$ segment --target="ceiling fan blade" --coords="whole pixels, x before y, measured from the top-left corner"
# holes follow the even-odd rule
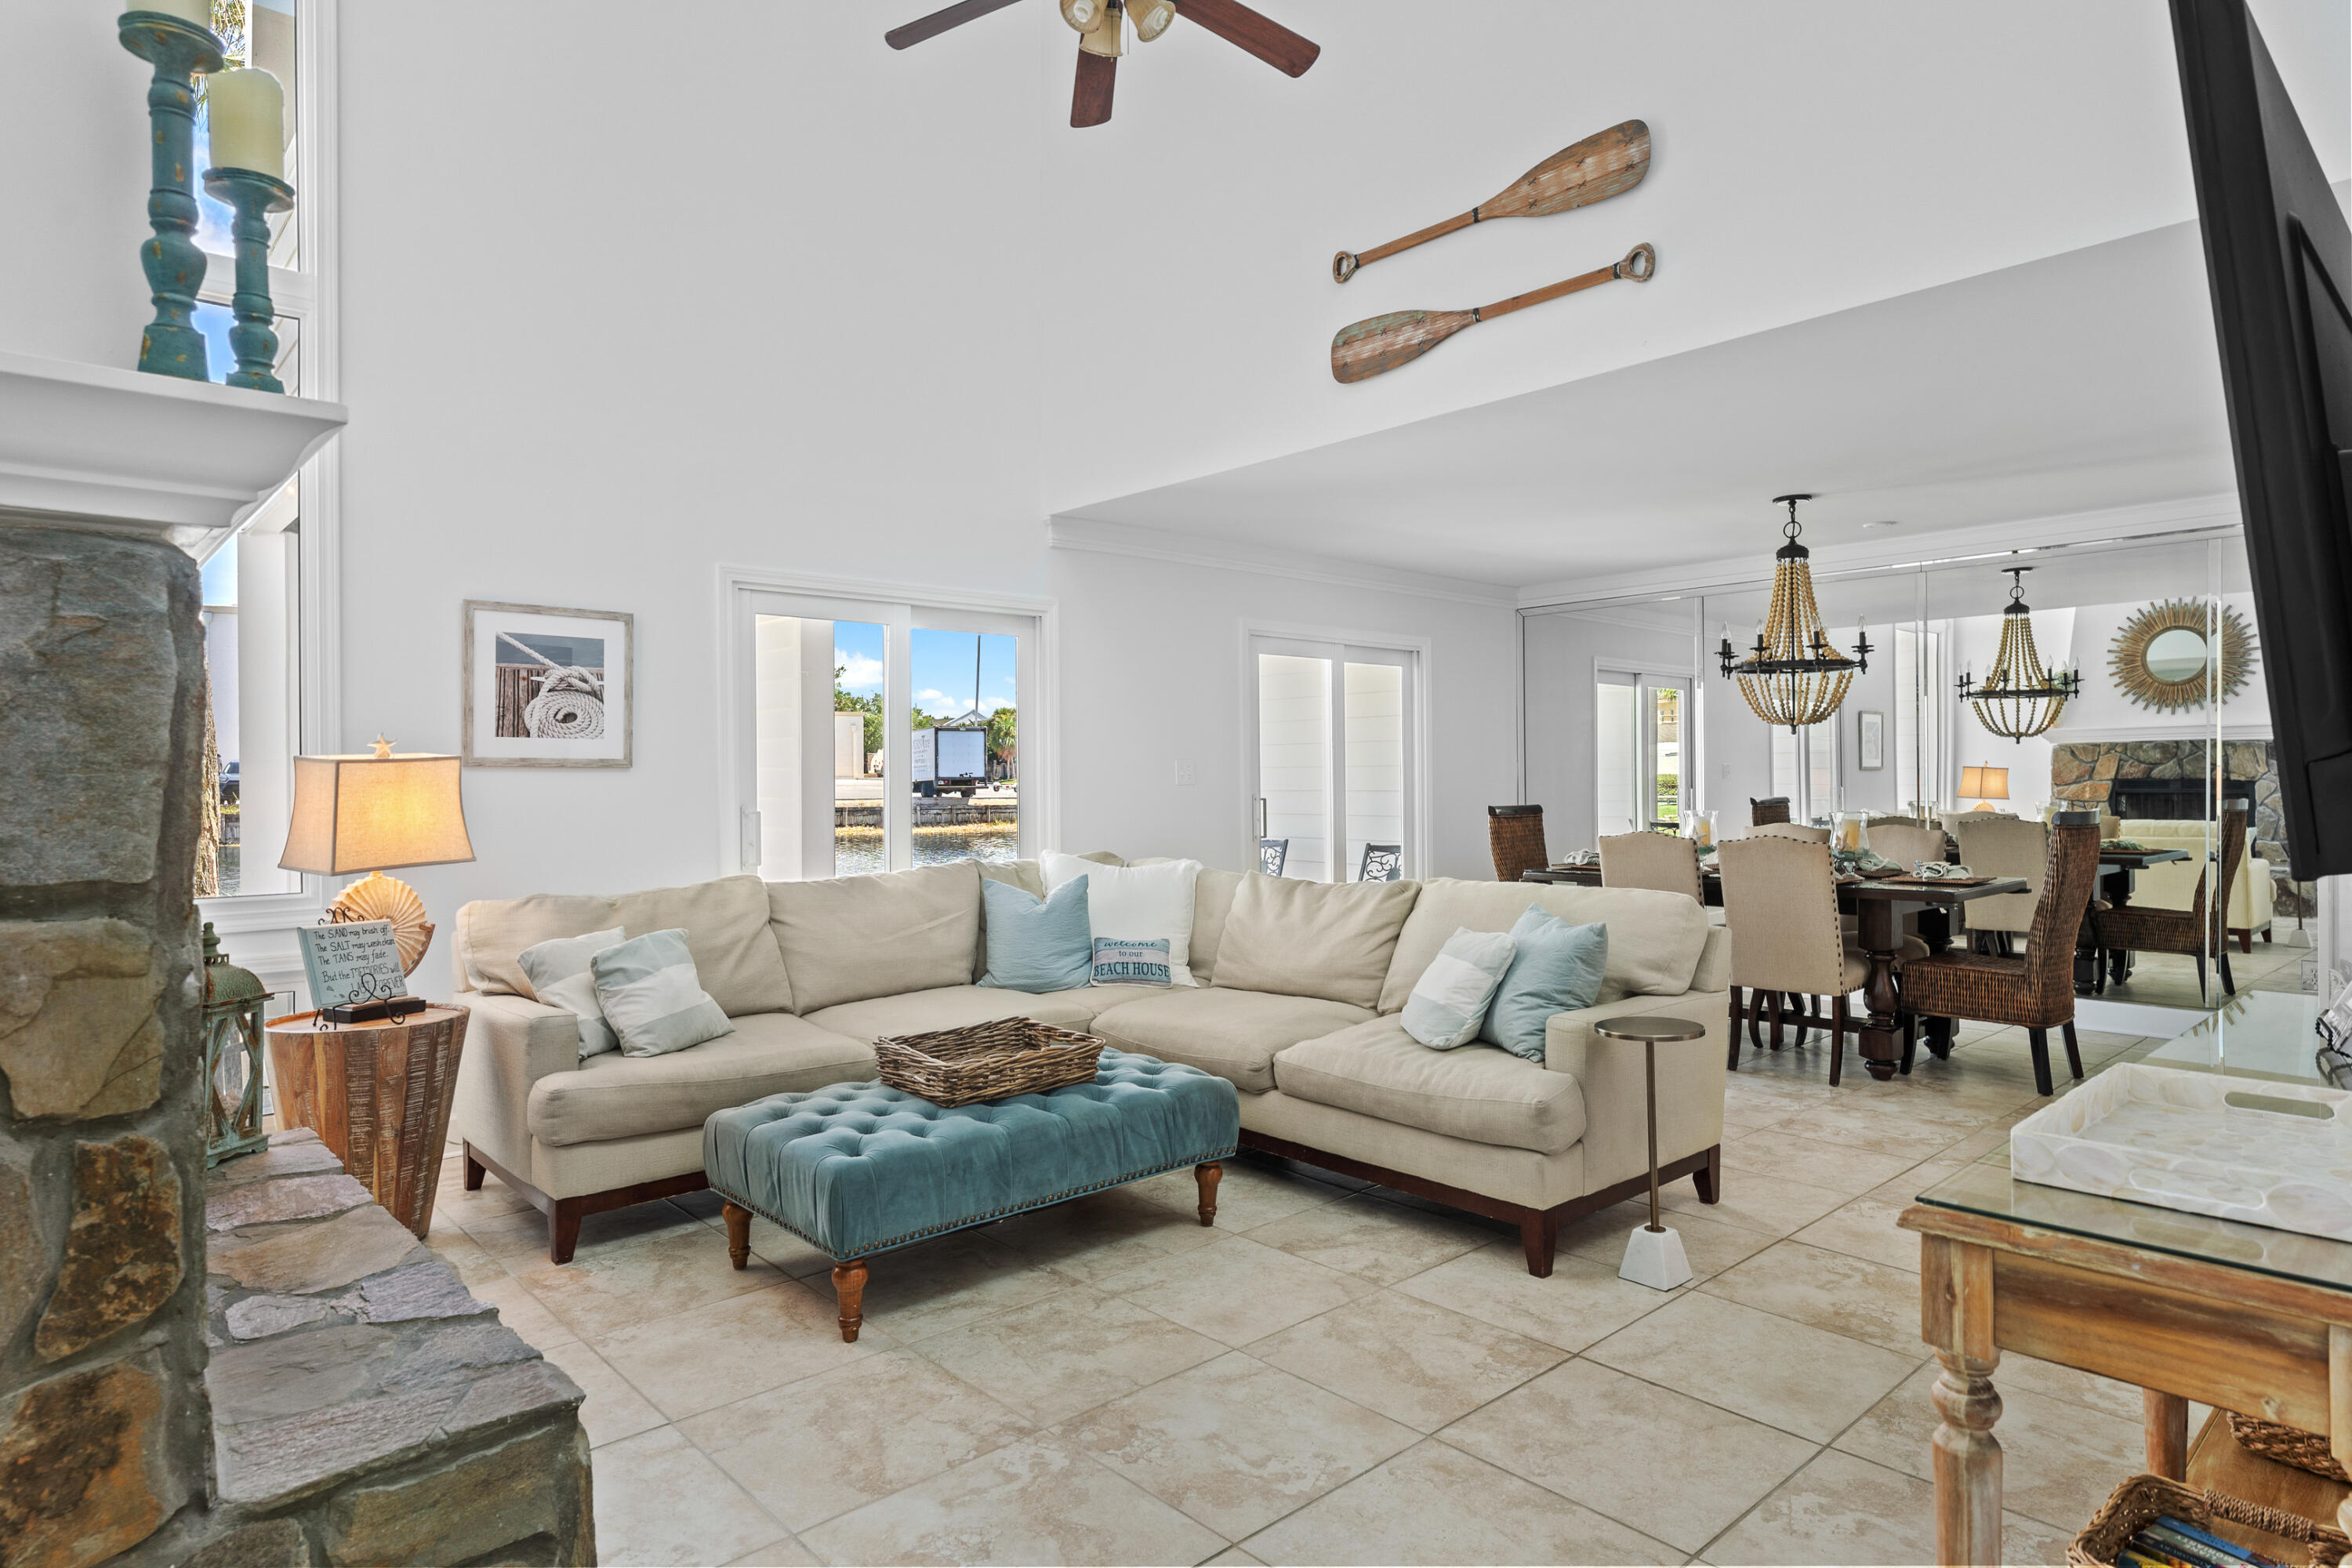
[[[1082,48],[1078,51],[1070,123],[1073,127],[1085,128],[1108,122],[1111,119],[1117,58],[1094,54]]]
[[[1234,0],[1176,0],[1179,18],[1195,23],[1292,77],[1302,76],[1319,56],[1319,46]]]
[[[886,33],[885,41],[895,49],[903,49],[1013,4],[1017,0],[959,0],[959,2]]]

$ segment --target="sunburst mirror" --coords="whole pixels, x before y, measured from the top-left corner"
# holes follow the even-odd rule
[[[2214,626],[2207,605],[2194,601],[2164,601],[2139,609],[2124,625],[2110,647],[2110,667],[2117,685],[2137,704],[2161,710],[2197,708],[2208,702],[2208,679],[2215,662],[2209,640]],[[2253,664],[2254,651],[2252,634],[2238,611],[2225,605],[2219,608],[2221,698],[2226,701],[2243,687]]]

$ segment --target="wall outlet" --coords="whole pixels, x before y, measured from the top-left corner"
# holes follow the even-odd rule
[[[1728,762],[1720,763],[1718,776],[1720,780],[1727,782],[1731,775],[1731,765]]]
[[[1174,763],[1174,784],[1179,786],[1195,786],[1198,781],[1196,764],[1188,761],[1179,761]]]

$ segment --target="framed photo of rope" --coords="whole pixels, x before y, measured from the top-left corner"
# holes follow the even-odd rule
[[[463,758],[467,766],[628,768],[632,765],[634,617],[629,614],[468,600],[463,605]]]

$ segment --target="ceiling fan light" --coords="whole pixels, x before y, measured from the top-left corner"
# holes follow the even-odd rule
[[[1105,6],[1097,26],[1080,36],[1079,46],[1082,51],[1115,59],[1124,53],[1124,30],[1122,11],[1115,2]]]
[[[1176,9],[1173,0],[1139,0],[1129,7],[1131,18],[1135,24],[1138,40],[1146,43],[1153,41],[1165,33],[1175,18]]]
[[[1081,35],[1090,34],[1099,26],[1110,7],[1108,0],[1059,0],[1059,10],[1066,25]]]

